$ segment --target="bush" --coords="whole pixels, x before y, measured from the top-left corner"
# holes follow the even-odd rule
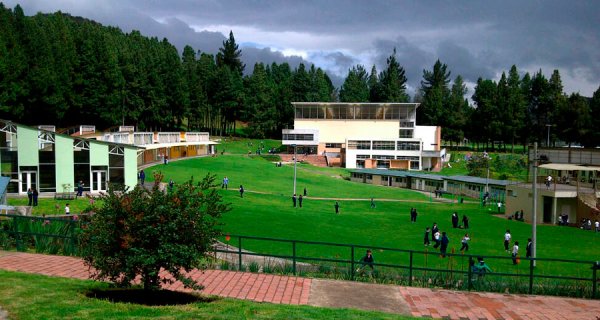
[[[102,205],[92,217],[91,222],[81,235],[83,257],[86,264],[97,271],[91,276],[98,280],[107,280],[119,286],[130,286],[136,277],[140,276],[145,290],[158,289],[161,283],[172,283],[173,279],[161,277],[158,272],[163,268],[188,288],[201,289],[192,279],[185,276],[184,271],[202,267],[201,261],[210,254],[212,244],[220,234],[218,227],[221,214],[229,210],[229,206],[222,203],[222,198],[214,187],[214,176],[207,176],[195,186],[191,180],[185,183],[177,184],[173,191],[167,193],[160,190],[159,186],[163,176],[159,173],[154,175],[155,183],[151,191],[138,186],[132,190],[122,189],[112,187],[106,194],[101,195]]]

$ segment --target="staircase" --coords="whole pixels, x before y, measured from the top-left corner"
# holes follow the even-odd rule
[[[587,218],[593,221],[596,220],[600,220],[600,203],[596,197],[595,193],[582,193],[580,192],[577,197],[578,201],[578,220],[582,218]],[[580,211],[579,209],[584,209]]]
[[[327,161],[325,157],[326,156],[321,156],[313,154],[308,155],[298,154],[297,155],[297,161],[301,162],[305,162],[315,166],[323,167],[327,167]],[[291,162],[295,161],[293,159],[294,155],[292,154],[279,154],[280,157],[283,162]]]

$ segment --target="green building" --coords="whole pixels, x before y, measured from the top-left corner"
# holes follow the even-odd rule
[[[122,184],[133,188],[137,182],[137,160],[139,147],[129,145],[70,136],[39,128],[29,127],[5,120],[0,120],[0,175],[11,178],[6,189],[8,193],[26,194],[28,189],[36,189],[41,193],[72,192],[76,190],[78,181],[84,182],[84,191],[95,193],[107,190],[109,183]]]

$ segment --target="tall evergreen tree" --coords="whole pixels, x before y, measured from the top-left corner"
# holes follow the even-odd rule
[[[237,45],[232,31],[230,31],[229,38],[225,41],[223,41],[223,46],[220,48],[216,58],[218,67],[225,66],[229,67],[231,71],[237,72],[242,77],[245,67],[245,66],[241,61],[241,56],[242,52]]]
[[[369,101],[369,94],[368,75],[366,71],[362,65],[358,65],[353,67],[348,72],[348,74],[340,90],[340,95],[339,100],[342,102],[365,102]]]
[[[447,65],[441,63],[439,58],[434,65],[432,71],[427,70],[423,70],[423,79],[421,82],[421,89],[423,93],[423,100],[417,111],[417,117],[422,124],[429,125],[438,125],[446,127],[449,124],[445,121],[450,116],[446,108],[447,102],[450,92],[449,88],[450,78],[450,71],[447,71]]]
[[[406,91],[406,83],[407,81],[404,68],[396,61],[396,50],[394,47],[393,53],[387,60],[387,67],[379,76],[381,88],[381,93],[382,95],[379,102],[409,102],[409,97]]]
[[[464,139],[467,125],[470,114],[470,109],[468,101],[465,97],[468,91],[468,90],[461,76],[459,74],[454,80],[447,103],[447,112],[448,118],[446,127],[442,128],[442,136],[444,140],[452,142],[459,143]]]

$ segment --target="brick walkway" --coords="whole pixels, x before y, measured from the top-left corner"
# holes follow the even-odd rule
[[[312,279],[289,276],[228,271],[208,270],[203,272],[196,270],[189,275],[205,286],[203,293],[213,295],[263,302],[338,307],[352,307],[361,309],[393,312],[420,317],[452,319],[571,319],[575,320],[584,319],[596,320],[600,315],[600,301],[557,297],[470,292],[394,286],[386,286],[353,282]],[[89,272],[80,258],[0,251],[0,269],[53,276],[88,279]],[[177,282],[166,288],[173,290],[183,290],[182,284]],[[364,293],[360,301],[355,300],[356,292]],[[386,294],[385,299],[377,294]]]

